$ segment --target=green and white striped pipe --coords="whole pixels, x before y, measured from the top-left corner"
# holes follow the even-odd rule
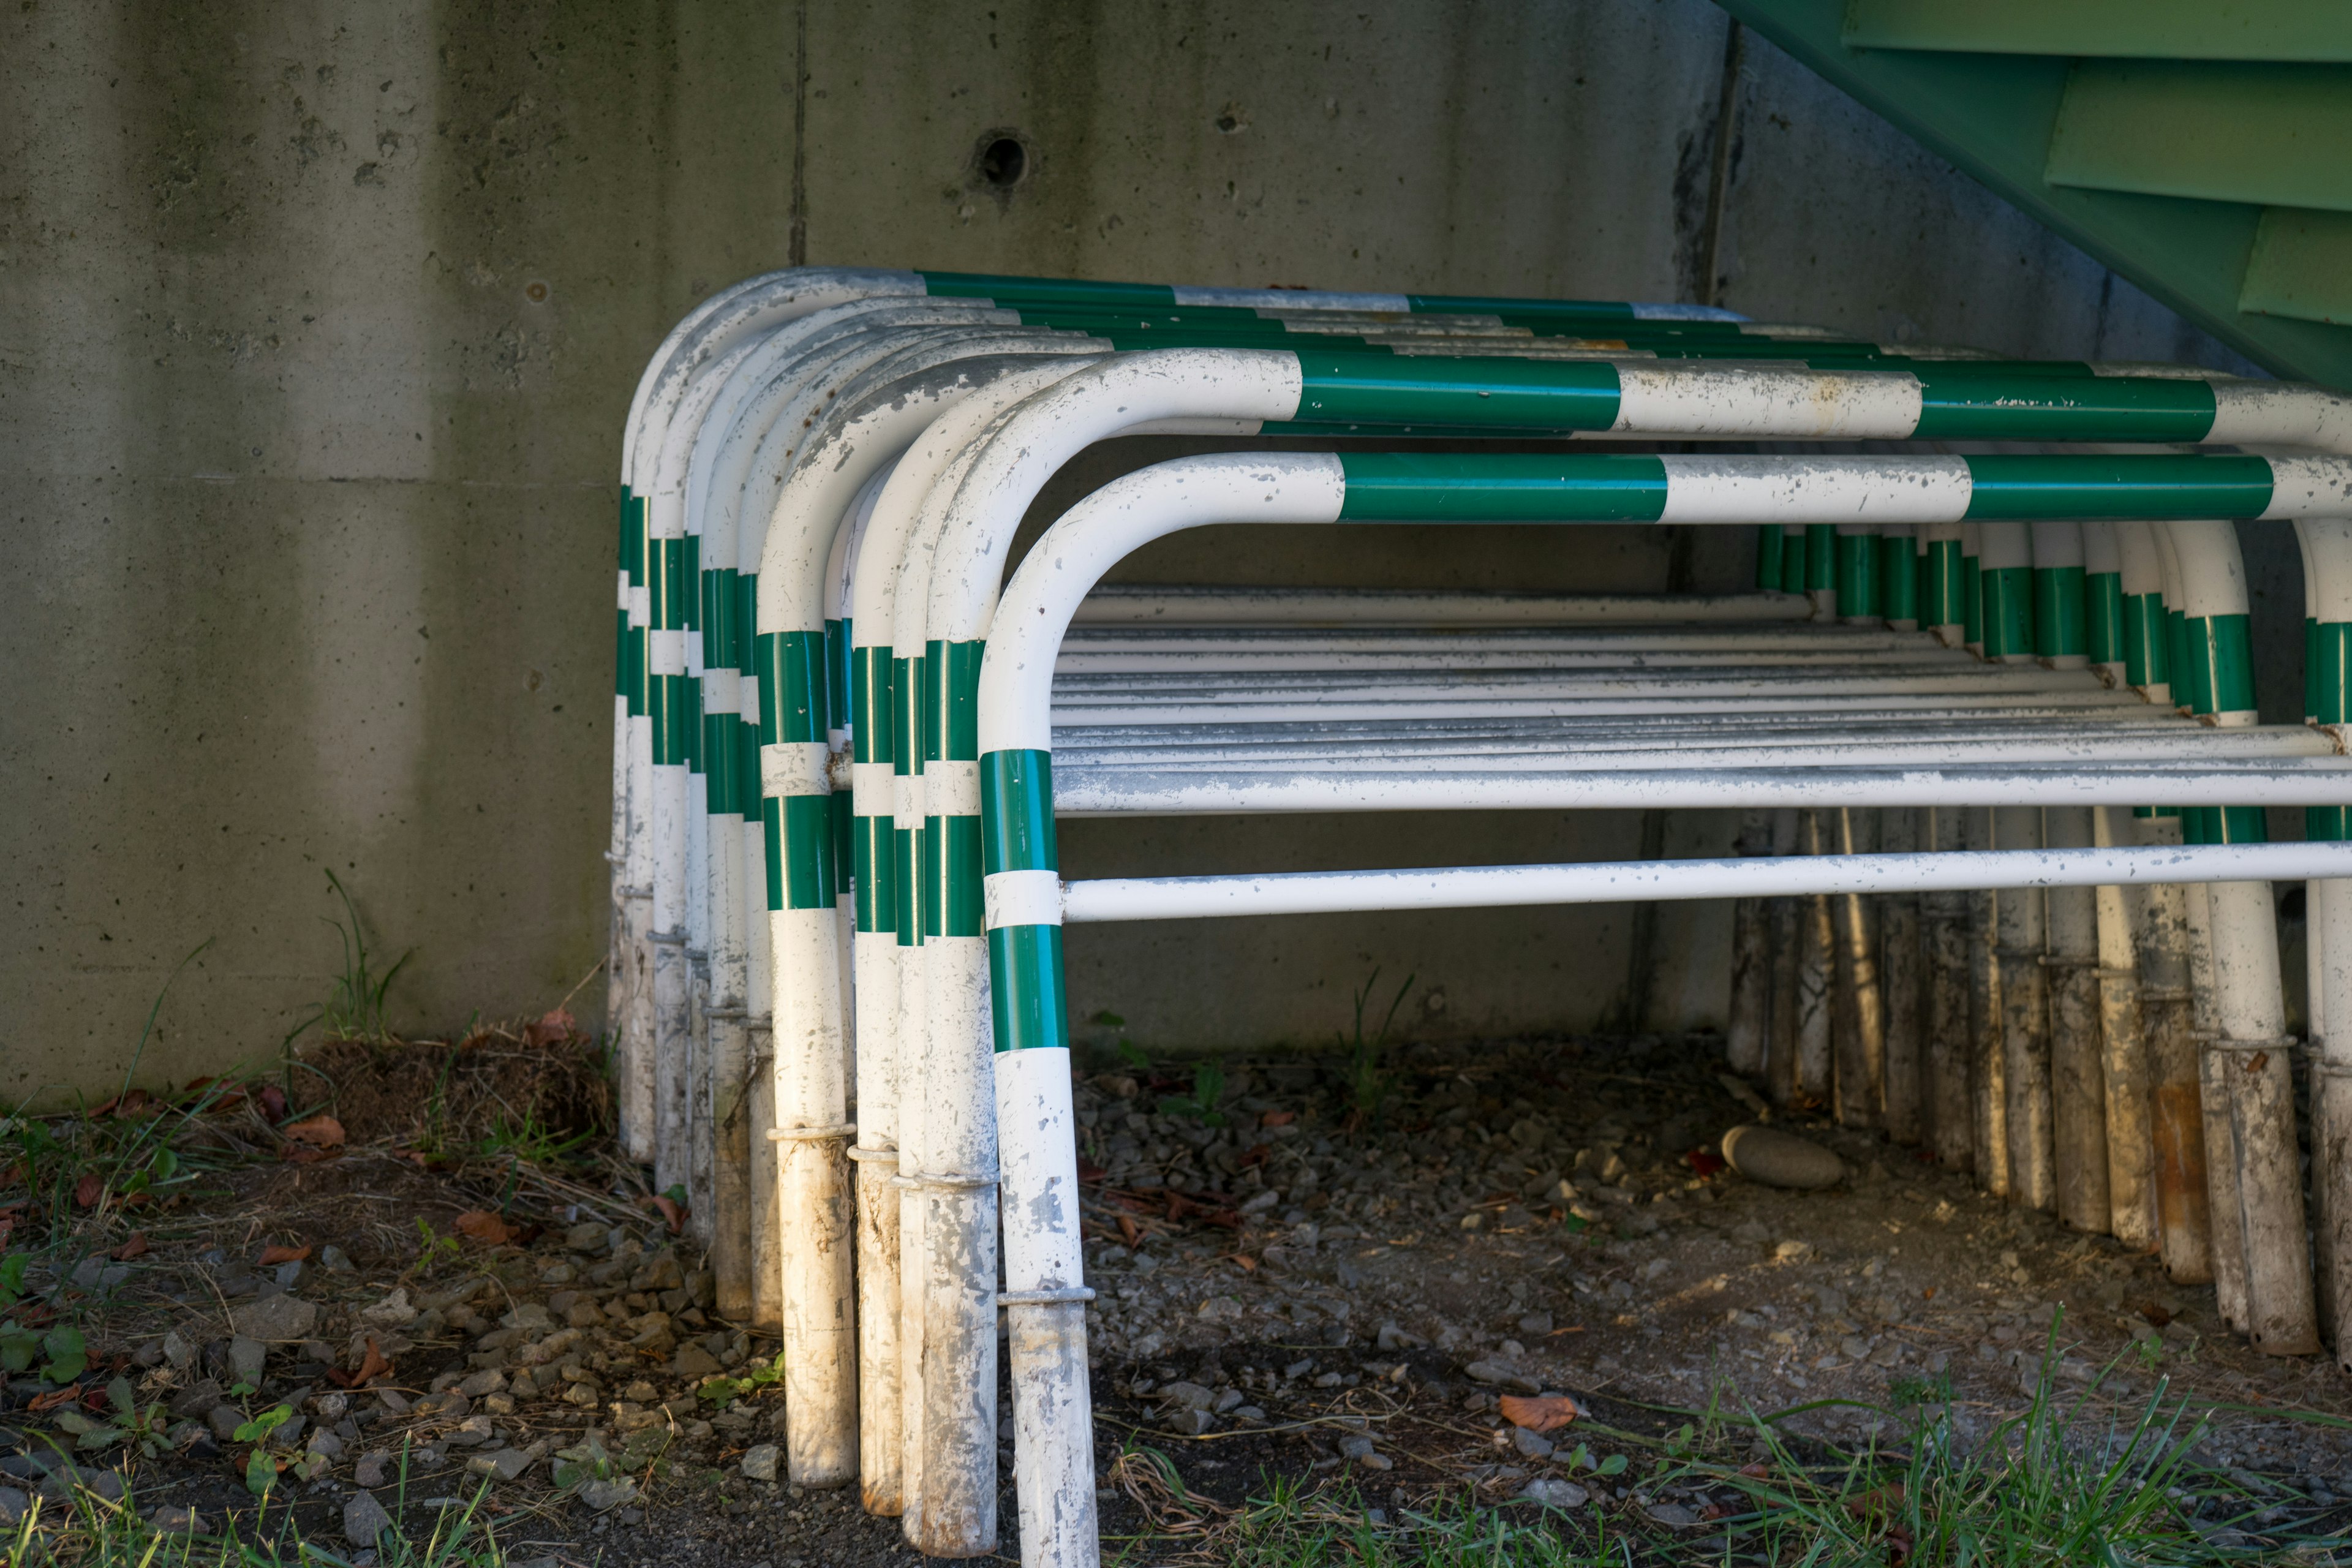
[[[992,1016],[983,1021],[935,1012],[934,1032],[977,1024],[996,1049],[996,1110],[1001,1125],[1021,1131],[1001,1149],[1006,1210],[1025,1221],[1007,1234],[1006,1301],[1013,1317],[1013,1386],[1031,1392],[1032,1418],[1015,1423],[1024,1522],[1044,1526],[1093,1485],[1083,1320],[1070,1306],[1084,1297],[1059,929],[1062,908],[1053,821],[1051,687],[1055,648],[1079,600],[1119,558],[1153,539],[1200,523],[1428,520],[1499,521],[1733,521],[1751,515],[1868,508],[1891,490],[1934,521],[1967,518],[1985,495],[1995,511],[2032,498],[2033,510],[2144,515],[2211,499],[2210,486],[2239,471],[2228,458],[2200,460],[2224,468],[2102,468],[2112,459],[1962,459],[1937,468],[1916,459],[1852,459],[1799,465],[1774,459],[1234,456],[1165,463],[1108,485],[1055,524],[1007,587],[1001,632],[984,658],[976,691],[982,858]],[[2272,468],[2255,495],[2250,469],[2239,509],[2266,514],[2280,503],[2280,473]],[[2289,479],[2287,512],[2324,470],[2316,464]],[[1064,1539],[1056,1560],[1087,1561],[1089,1544]],[[970,873],[950,860],[948,879]]]

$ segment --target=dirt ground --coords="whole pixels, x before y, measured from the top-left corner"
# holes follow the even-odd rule
[[[2352,1522],[2350,1386],[2329,1361],[2260,1357],[2218,1325],[2210,1289],[2169,1285],[2153,1260],[1999,1203],[1878,1138],[1782,1117],[1842,1156],[1850,1180],[1818,1194],[1767,1189],[1720,1168],[1706,1152],[1755,1110],[1717,1070],[1719,1042],[1636,1037],[1410,1048],[1376,1118],[1349,1115],[1334,1060],[1229,1062],[1213,1105],[1190,1072],[1122,1066],[1080,1083],[1103,1525],[1142,1563],[1196,1556],[1221,1517],[1286,1476],[1372,1519],[1454,1500],[1609,1518],[1669,1559],[1704,1542],[1719,1562],[1729,1493],[1685,1484],[1650,1489],[1644,1446],[1703,1412],[1774,1416],[1792,1437],[1853,1449],[1919,1399],[1953,1399],[1961,1433],[1981,1433],[2027,1403],[2051,1347],[2059,1390],[2126,1426],[2159,1394],[2210,1419],[2196,1457],[2260,1500],[2259,1524],[2328,1531]],[[31,1374],[13,1379],[0,1420],[0,1499],[65,1487],[58,1413],[102,1411],[111,1376],[169,1405],[173,1428],[160,1458],[108,1448],[80,1460],[79,1479],[166,1523],[255,1530],[243,1417],[281,1405],[298,1415],[261,1441],[284,1464],[268,1512],[368,1568],[373,1556],[343,1542],[380,1507],[419,1540],[475,1498],[509,1562],[705,1566],[909,1563],[896,1523],[859,1513],[853,1492],[805,1493],[773,1479],[782,1388],[749,1378],[775,1347],[709,1316],[709,1280],[690,1244],[587,1145],[551,1163],[421,1156],[384,1076],[414,1068],[360,1054],[330,1063],[352,1117],[342,1143],[224,1171],[142,1257],[89,1262],[77,1280],[104,1326],[78,1404]],[[1542,1436],[1503,1419],[1501,1400],[1551,1393],[1581,1401],[1583,1419]],[[1002,1557],[1018,1557],[1009,1440],[1003,1444]],[[271,1246],[310,1255],[262,1264]]]

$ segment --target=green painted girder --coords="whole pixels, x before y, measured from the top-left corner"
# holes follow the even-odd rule
[[[2240,303],[2265,215],[2263,205],[2051,184],[2045,177],[2049,151],[2075,61],[2063,57],[1850,47],[1845,41],[1847,0],[1717,0],[1727,10],[1877,112],[2152,295],[2279,375],[2352,389],[2352,328],[2242,310]],[[2314,251],[2336,249],[2333,230],[2280,234],[2270,266],[2282,300],[2295,297],[2288,280],[2317,281],[2326,273]],[[1886,2],[1885,8],[1926,14],[1942,7]],[[2337,272],[2352,271],[2352,248],[2347,248]]]
[[[2336,0],[1850,0],[1842,29],[1843,42],[1853,47],[2056,56],[2352,63],[2352,8]]]
[[[2045,177],[2052,184],[2230,202],[2352,212],[2352,66],[2091,59],[2075,66],[2066,88],[2049,148]]]

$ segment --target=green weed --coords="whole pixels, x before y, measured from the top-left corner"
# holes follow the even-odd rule
[[[415,954],[412,947],[380,975],[374,973],[362,922],[352,897],[331,868],[324,871],[336,895],[341,899],[348,921],[326,920],[338,932],[342,951],[342,969],[325,1001],[285,1037],[284,1048],[289,1054],[293,1040],[313,1026],[321,1026],[328,1038],[382,1041],[389,1036],[384,1016],[387,994],[392,982]]]
[[[1378,1029],[1368,1037],[1364,1026],[1366,1007],[1380,976],[1377,966],[1361,989],[1353,994],[1353,1034],[1340,1033],[1336,1040],[1347,1057],[1348,1126],[1351,1131],[1375,1123],[1398,1076],[1387,1070],[1384,1060],[1395,1016],[1418,976],[1410,974],[1392,998]]]

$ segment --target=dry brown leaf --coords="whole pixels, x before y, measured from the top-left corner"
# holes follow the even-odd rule
[[[308,1245],[298,1247],[272,1244],[262,1250],[257,1266],[267,1267],[290,1262],[306,1261],[312,1256],[313,1247]]]
[[[476,1210],[460,1214],[454,1222],[455,1230],[475,1240],[492,1246],[502,1245],[511,1239],[516,1233],[515,1228],[496,1215],[486,1211]]]
[[[664,1194],[652,1194],[647,1201],[662,1215],[667,1231],[674,1236],[682,1231],[686,1212],[685,1207]]]
[[[360,1387],[377,1377],[390,1373],[394,1369],[394,1363],[383,1353],[374,1335],[368,1335],[365,1342],[365,1353],[360,1367],[350,1373],[331,1369],[326,1374],[331,1380],[345,1387]]]
[[[74,1194],[74,1200],[78,1206],[88,1208],[98,1203],[105,1190],[105,1180],[95,1172],[82,1176],[77,1184]]]
[[[144,1255],[149,1249],[149,1242],[142,1229],[132,1233],[110,1256],[114,1261],[127,1261]]]
[[[346,1131],[341,1123],[331,1115],[321,1113],[307,1118],[280,1130],[286,1137],[321,1148],[341,1147],[346,1142]]]
[[[1582,1407],[1570,1396],[1563,1394],[1534,1397],[1505,1394],[1498,1399],[1499,1411],[1507,1420],[1520,1427],[1538,1433],[1548,1432],[1567,1426],[1584,1414]]]
[[[536,1047],[560,1043],[571,1037],[577,1030],[577,1021],[568,1010],[559,1006],[524,1026],[523,1037],[526,1045]]]

